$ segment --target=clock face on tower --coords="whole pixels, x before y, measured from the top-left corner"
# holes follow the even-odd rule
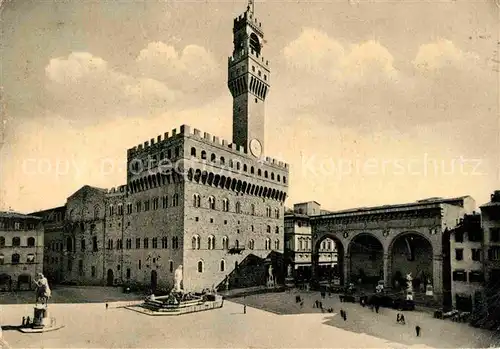
[[[259,140],[255,139],[252,139],[250,142],[250,150],[252,154],[253,155],[258,158],[259,157],[261,156],[262,150],[262,146]]]

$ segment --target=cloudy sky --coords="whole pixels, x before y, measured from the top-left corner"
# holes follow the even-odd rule
[[[328,210],[406,202],[437,196],[471,195],[482,205],[494,189],[500,189],[499,164],[500,143],[498,50],[499,46],[499,8],[494,0],[474,1],[302,1],[267,0],[255,2],[256,14],[264,27],[267,43],[262,52],[272,65],[271,89],[266,102],[266,154],[289,162],[291,167],[288,207],[298,201],[317,200]],[[232,104],[226,85],[228,56],[232,51],[232,19],[246,9],[245,1],[44,1],[3,1],[1,56],[2,110],[0,208],[27,212],[63,204],[68,196],[84,184],[107,188],[125,183],[125,150],[185,123],[226,139],[231,140]]]

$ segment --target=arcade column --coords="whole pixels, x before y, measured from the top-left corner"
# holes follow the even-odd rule
[[[344,275],[343,280],[343,284],[344,286],[348,285],[349,282],[351,282],[350,278],[351,270],[351,256],[348,254],[346,254],[343,259],[343,273]]]
[[[384,286],[385,288],[389,288],[393,285],[391,284],[392,274],[392,257],[389,253],[384,253],[383,258],[383,266],[384,282]]]
[[[436,254],[438,255],[433,255],[433,285],[434,298],[439,301],[442,297],[443,287],[443,258],[442,254]]]

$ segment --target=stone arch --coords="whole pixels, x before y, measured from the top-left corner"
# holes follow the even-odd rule
[[[193,179],[194,173],[193,174],[193,170],[191,167],[188,171],[187,175],[187,179],[190,181],[194,180]]]
[[[262,192],[262,196],[266,197],[267,196],[267,192],[268,188],[266,187],[264,187]]]
[[[404,231],[395,235],[388,244],[387,253],[389,260],[389,266],[388,270],[387,281],[396,290],[405,289],[406,275],[410,273],[413,279],[413,290],[418,292],[423,285],[424,289],[429,280],[433,283],[434,276],[433,267],[434,247],[431,240],[424,234],[418,231]],[[439,288],[443,285],[432,285]]]
[[[220,182],[221,177],[219,177],[221,176],[217,174],[214,176],[213,185],[216,187],[218,187]]]
[[[234,190],[236,189],[237,180],[233,178],[231,184],[231,190],[235,191]]]
[[[248,185],[246,181],[245,180],[242,184],[241,191],[244,193],[246,193]]]
[[[347,247],[347,254],[349,257],[349,272],[351,281],[360,284],[362,284],[373,290],[380,280],[384,280],[384,246],[382,241],[373,234],[369,232],[362,232],[354,235],[349,241]]]
[[[197,183],[199,183],[201,176],[201,170],[199,169],[198,168],[195,172],[194,177],[194,181]]]
[[[208,175],[207,171],[203,171],[201,176],[201,180],[202,184],[206,184],[208,176]]]
[[[253,184],[251,185],[250,194],[253,195],[254,194],[255,188],[255,184]]]
[[[157,186],[161,186],[162,182],[161,178],[161,174],[159,172],[158,174],[157,172],[156,177]]]
[[[343,286],[346,282],[345,267],[345,247],[341,239],[334,233],[321,234],[318,239],[311,241],[312,257],[312,277],[317,280],[327,279],[335,284],[336,282]],[[324,252],[320,250],[321,245],[327,238],[333,241],[335,245],[335,252],[331,252],[334,254],[333,261],[329,262],[329,256],[324,257]],[[300,275],[300,270],[296,272]],[[329,263],[331,267],[328,267]]]
[[[242,181],[240,180],[238,180],[236,186],[236,191],[240,192],[242,188]]]
[[[220,188],[224,188],[225,184],[226,178],[225,176],[221,176],[220,182],[219,184]]]
[[[207,183],[211,186],[212,186],[214,178],[214,175],[211,171],[208,175],[208,178]]]
[[[229,176],[226,180],[225,185],[225,189],[229,190],[230,188],[232,179]]]

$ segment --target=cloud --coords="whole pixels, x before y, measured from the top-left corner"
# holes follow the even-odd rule
[[[460,69],[468,69],[471,65],[475,65],[479,59],[479,58],[476,54],[465,52],[456,47],[452,41],[443,39],[440,39],[431,43],[421,45],[418,50],[416,57],[413,62],[413,64],[417,70],[426,73],[441,69],[443,68],[452,67]]]
[[[52,58],[45,68],[47,96],[43,103],[45,108],[53,113],[63,115],[70,119],[83,121],[112,116],[120,116],[142,114],[153,114],[168,110],[191,106],[201,105],[216,97],[221,92],[221,88],[206,88],[220,77],[220,71],[212,55],[202,47],[188,44],[179,54],[173,47],[160,42],[155,42],[147,45],[145,49],[141,50],[127,72],[121,71],[113,67],[104,59],[89,52],[73,52],[66,57]]]
[[[182,89],[191,88],[194,84],[198,84],[203,81],[212,81],[220,75],[220,70],[212,54],[208,52],[205,48],[195,45],[188,45],[181,52],[177,52],[174,47],[161,42],[151,42],[145,49],[141,50],[136,59],[136,61],[142,74],[167,82],[171,85],[175,85]]]
[[[393,65],[394,59],[390,52],[381,44],[375,40],[371,40],[357,44],[345,45],[336,40],[331,38],[325,33],[313,28],[304,28],[299,37],[288,44],[283,51],[286,60],[290,68],[303,70],[320,75],[324,75],[325,79],[331,79],[339,83],[355,83],[371,81],[375,79],[386,78],[396,78],[397,72]]]

